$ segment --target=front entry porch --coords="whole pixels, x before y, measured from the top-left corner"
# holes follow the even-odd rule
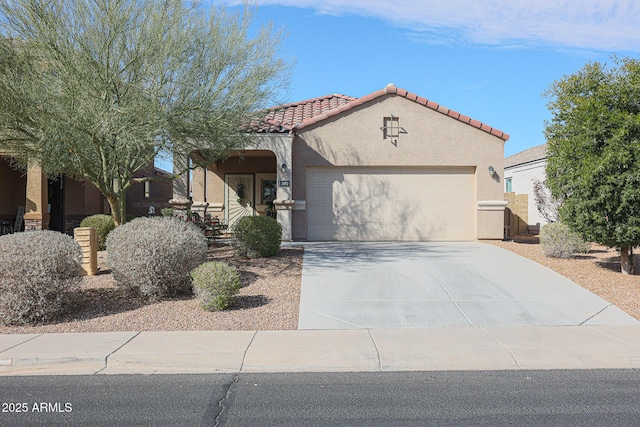
[[[274,217],[283,227],[283,240],[291,240],[291,211],[292,207],[291,166],[291,137],[279,135],[261,135],[256,138],[255,144],[244,149],[230,152],[229,157],[209,165],[205,168],[198,168],[192,171],[191,178],[187,181],[184,177],[174,181],[174,202],[177,206],[183,201],[191,205],[191,209],[202,216],[206,213],[224,223],[230,231],[240,218],[247,216],[262,215]],[[174,157],[175,171],[180,170],[180,165]]]

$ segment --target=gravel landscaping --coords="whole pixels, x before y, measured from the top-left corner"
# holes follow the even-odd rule
[[[297,329],[303,252],[302,247],[286,247],[281,250],[279,256],[268,258],[245,259],[234,256],[233,248],[225,246],[209,249],[208,259],[226,261],[237,267],[241,273],[243,287],[240,292],[237,306],[230,310],[222,312],[209,312],[199,308],[194,297],[181,297],[150,304],[135,295],[116,287],[104,261],[107,253],[99,252],[99,275],[85,278],[77,296],[78,306],[75,312],[54,323],[34,326],[0,326],[0,334],[31,333],[134,331],[225,330],[288,330]],[[590,252],[570,259],[557,259],[544,257],[540,244],[534,243],[535,239],[524,239],[526,243],[495,241],[487,242],[528,258],[552,269],[622,309],[640,320],[640,276],[626,276],[621,274],[619,256],[615,250],[593,244]],[[636,263],[640,265],[640,256],[636,255]]]
[[[83,283],[77,297],[79,309],[57,322],[34,326],[0,326],[0,334],[135,331],[263,330],[284,330],[297,328],[303,251],[301,247],[282,248],[278,257],[247,259],[235,257],[233,249],[227,246],[209,249],[208,259],[229,262],[241,272],[242,287],[239,294],[238,303],[233,309],[221,312],[208,312],[198,307],[197,302],[193,297],[180,297],[151,304],[136,296],[115,286],[114,281],[105,264],[106,252],[99,252],[98,266],[100,270],[99,275],[83,278]]]

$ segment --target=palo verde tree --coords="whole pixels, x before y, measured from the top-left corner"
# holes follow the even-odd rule
[[[548,106],[552,114],[551,120],[547,122],[545,131],[548,143],[547,184],[555,197],[563,200],[560,210],[560,220],[590,240],[611,247],[620,248],[622,273],[634,274],[633,248],[640,245],[640,61],[628,58],[613,58],[613,66],[596,62],[589,63],[580,70],[553,83],[546,94],[550,99]]]
[[[257,30],[251,25],[254,7],[246,3],[241,13],[234,13],[222,8],[205,9],[187,0],[3,0],[0,5],[0,150],[10,153],[16,166],[26,168],[29,162],[38,162],[48,174],[69,176],[90,181],[108,200],[115,223],[119,225],[125,221],[125,197],[128,188],[135,182],[134,173],[150,165],[160,152],[172,152],[176,157],[185,158],[197,151],[199,161],[208,163],[227,156],[229,151],[245,144],[250,135],[240,131],[254,112],[273,104],[274,98],[287,84],[289,64],[275,55],[283,34],[268,26]]]

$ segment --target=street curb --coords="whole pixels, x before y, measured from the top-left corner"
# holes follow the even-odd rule
[[[52,334],[12,336],[0,334],[0,371],[0,375],[159,374],[188,373],[325,372],[457,371],[482,370],[621,369],[640,369],[640,326],[562,326],[558,327],[469,327],[453,328],[261,331],[145,332],[82,334]],[[51,349],[51,342],[56,342],[59,348]]]

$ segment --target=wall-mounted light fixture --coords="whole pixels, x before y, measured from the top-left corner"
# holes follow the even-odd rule
[[[495,174],[495,170],[493,166],[489,166],[488,169],[490,175],[493,176]]]
[[[288,167],[286,163],[282,163],[282,166],[281,164],[280,170],[282,174],[286,174],[286,173],[288,169]]]
[[[400,134],[406,134],[407,132],[404,128],[400,126],[399,117],[392,115],[383,118],[383,126],[380,128],[383,132],[383,139],[390,138],[393,145],[397,146],[398,141]]]

